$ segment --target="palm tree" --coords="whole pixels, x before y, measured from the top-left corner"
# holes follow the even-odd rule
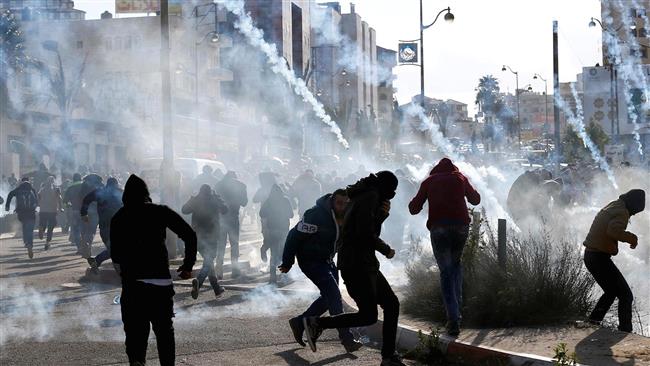
[[[479,110],[488,113],[494,113],[496,109],[496,105],[499,98],[500,87],[497,79],[491,75],[486,75],[481,78],[478,85],[475,103],[479,108]]]
[[[0,13],[0,115],[12,115],[15,111],[9,96],[7,81],[11,71],[15,74],[23,72],[26,67],[31,62],[31,58],[25,53],[24,42],[24,38],[19,24],[10,10],[5,10]]]

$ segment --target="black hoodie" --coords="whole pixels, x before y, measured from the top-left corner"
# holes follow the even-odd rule
[[[373,272],[379,270],[379,263],[375,255],[376,250],[386,256],[392,248],[380,238],[382,224],[388,216],[381,209],[382,202],[394,197],[398,179],[386,172],[376,175],[372,174],[360,180],[355,184],[347,188],[347,192],[350,199],[342,228],[338,246],[338,268],[343,271],[354,271]]]
[[[641,189],[633,189],[629,191],[619,196],[619,197],[624,203],[631,216],[643,211],[645,207],[645,191]]]
[[[143,279],[170,279],[168,253],[165,245],[166,229],[169,229],[178,235],[185,243],[185,255],[182,267],[183,270],[191,271],[196,260],[197,246],[197,237],[191,226],[184,221],[182,217],[167,206],[152,203],[146,183],[135,175],[131,175],[126,182],[122,199],[124,206],[112,217],[110,236],[112,262],[120,265],[122,282]]]

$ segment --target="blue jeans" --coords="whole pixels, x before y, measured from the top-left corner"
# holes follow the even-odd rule
[[[22,231],[23,241],[26,248],[32,248],[33,246],[33,240],[35,224],[35,218],[30,218],[32,219],[27,219],[21,220]]]
[[[302,271],[318,288],[320,292],[320,297],[311,304],[310,306],[300,317],[320,316],[328,311],[331,316],[343,313],[343,308],[341,294],[338,286],[339,280],[338,270],[333,262],[319,261],[303,261],[298,263]],[[345,342],[355,339],[348,328],[339,328],[338,330],[340,341]]]
[[[441,288],[448,321],[453,322],[460,322],[461,318],[460,310],[462,305],[462,284],[463,284],[461,259],[463,250],[469,234],[469,228],[466,224],[459,226],[433,227],[431,230],[431,237],[433,252],[439,268]]]

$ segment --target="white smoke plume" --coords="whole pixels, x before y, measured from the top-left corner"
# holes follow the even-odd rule
[[[583,110],[581,102],[574,84],[572,84],[571,87],[573,97],[577,103],[578,117],[573,113],[571,109],[559,95],[555,95],[554,97],[557,104],[564,112],[567,117],[567,121],[576,132],[583,142],[584,146],[588,148],[592,157],[602,170],[606,172],[608,178],[614,187],[618,190],[618,186],[613,172],[607,162],[600,153],[597,147],[588,135],[586,131],[583,119]]]
[[[349,143],[343,136],[341,130],[337,124],[325,111],[324,107],[309,90],[307,86],[303,80],[294,76],[292,72],[281,57],[278,56],[277,49],[274,44],[269,44],[264,40],[262,31],[255,26],[251,17],[244,9],[244,2],[240,0],[230,0],[223,3],[227,9],[238,17],[234,27],[239,30],[246,38],[251,45],[262,51],[267,58],[268,63],[272,71],[282,77],[293,87],[295,92],[307,103],[311,106],[314,112],[324,123],[330,127],[330,131],[335,134],[339,143],[345,148],[349,148]]]
[[[483,199],[483,206],[485,207],[489,217],[495,220],[499,218],[504,218],[511,222],[514,229],[518,231],[519,229],[515,224],[511,217],[499,202],[494,192],[490,189],[483,176],[475,166],[466,161],[463,156],[457,153],[448,139],[444,137],[437,124],[434,124],[431,119],[426,116],[422,106],[412,103],[406,107],[405,111],[408,115],[418,118],[421,123],[419,127],[420,130],[429,132],[433,143],[444,154],[450,157],[459,168],[465,174],[480,193]],[[493,168],[493,171],[497,168]]]

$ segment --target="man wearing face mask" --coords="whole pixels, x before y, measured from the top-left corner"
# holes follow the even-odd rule
[[[297,343],[304,347],[303,334],[304,330],[303,318],[311,316],[319,316],[329,311],[330,315],[337,315],[343,313],[342,299],[339,289],[339,280],[338,271],[333,259],[336,252],[336,244],[348,202],[347,193],[343,188],[319,198],[316,205],[306,211],[301,221],[289,232],[285,244],[282,263],[278,269],[283,273],[287,273],[291,268],[296,257],[301,270],[318,288],[321,296],[302,314],[289,320],[289,324]],[[338,331],[341,342],[347,352],[354,352],[363,345],[355,340],[349,328],[340,328]]]
[[[635,249],[638,243],[638,236],[626,230],[630,217],[643,211],[645,207],[645,192],[640,189],[633,189],[622,195],[599,211],[594,220],[583,244],[585,246],[584,261],[587,268],[604,292],[589,317],[589,322],[599,325],[616,298],[618,298],[618,315],[619,321],[618,330],[625,332],[632,332],[632,312],[633,294],[627,282],[612,260],[610,258],[618,253],[618,241],[629,243],[631,249]]]
[[[379,237],[382,224],[388,216],[390,208],[390,201],[394,196],[399,181],[391,171],[381,171],[360,180],[346,189],[350,202],[344,220],[338,245],[338,266],[349,294],[357,304],[358,312],[326,317],[307,317],[302,320],[311,350],[316,352],[316,342],[323,329],[346,328],[368,326],[377,322],[378,316],[377,305],[383,306],[384,314],[382,356],[382,366],[404,365],[395,351],[395,345],[399,312],[399,300],[383,275],[379,270],[379,264],[374,251],[378,251],[389,259],[394,257],[395,251]]]

